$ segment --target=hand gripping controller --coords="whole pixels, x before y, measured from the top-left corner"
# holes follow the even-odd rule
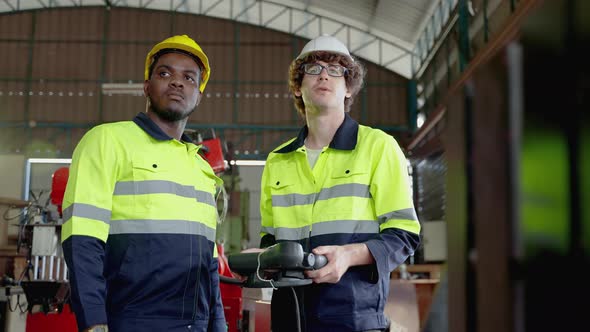
[[[312,283],[312,279],[306,279],[303,271],[308,270],[319,269],[327,264],[327,258],[323,255],[316,255],[304,252],[302,247],[299,243],[293,242],[281,242],[266,249],[265,251],[257,253],[243,253],[233,254],[228,256],[228,262],[230,269],[234,272],[247,277],[247,278],[242,284],[244,287],[253,288],[287,287],[307,285]],[[226,280],[221,279],[222,282]]]

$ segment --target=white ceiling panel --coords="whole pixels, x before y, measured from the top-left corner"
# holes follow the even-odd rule
[[[441,10],[448,11],[456,5],[457,0],[101,0],[0,0],[0,12],[6,12],[61,7],[94,6],[128,7],[191,13],[233,20],[290,33],[301,37],[310,39],[322,34],[331,34],[341,39],[355,55],[385,67],[407,78],[413,77],[412,61],[419,63],[425,50],[416,47],[433,15],[439,15]],[[445,23],[438,21],[438,26]]]

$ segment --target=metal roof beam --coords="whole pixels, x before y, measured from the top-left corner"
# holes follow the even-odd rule
[[[187,0],[182,0],[174,9],[174,11],[179,11],[180,8],[184,6],[186,11],[189,11],[189,8]],[[173,4],[173,0],[171,0],[171,5]]]
[[[3,0],[9,8],[13,11],[19,10],[14,6],[7,0]]]
[[[205,10],[206,11],[202,12],[202,15],[206,15],[221,3],[226,0],[219,0],[216,2]]]
[[[238,18],[244,14],[258,3],[258,2],[255,1],[253,2],[232,18],[234,20],[238,20]]]
[[[311,23],[317,19],[318,18],[317,16],[313,16],[313,17],[302,24],[297,28],[290,31],[289,32],[293,34],[297,34],[297,32],[306,27]]]
[[[272,22],[289,10],[290,10],[289,8],[285,7],[284,7],[280,12],[276,14],[268,20],[261,25],[264,27],[266,27]]]

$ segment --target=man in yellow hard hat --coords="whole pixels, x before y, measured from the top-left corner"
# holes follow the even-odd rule
[[[148,104],[146,113],[139,113],[133,120],[100,125],[90,130],[82,139],[74,151],[63,207],[62,245],[69,270],[72,305],[80,331],[111,331],[118,332],[141,331],[227,331],[220,297],[218,269],[215,246],[217,211],[214,195],[221,182],[209,165],[198,153],[199,148],[183,133],[189,116],[197,107],[210,75],[208,58],[199,45],[186,35],[170,37],[154,46],[146,57],[144,90]]]

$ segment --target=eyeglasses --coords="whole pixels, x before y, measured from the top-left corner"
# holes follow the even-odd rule
[[[316,63],[307,63],[302,66],[305,73],[311,75],[320,75],[322,70],[325,68],[329,76],[336,77],[341,77],[347,72],[347,68],[340,65],[336,65],[330,64],[326,66]]]

